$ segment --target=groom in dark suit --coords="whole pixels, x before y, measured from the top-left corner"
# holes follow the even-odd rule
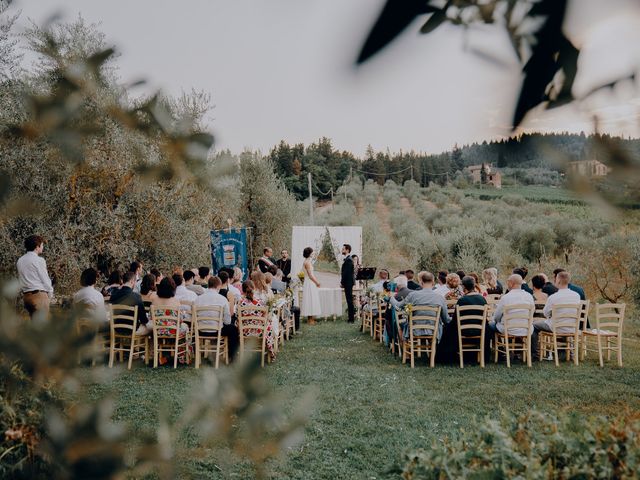
[[[355,310],[353,300],[353,287],[355,282],[354,263],[351,254],[351,246],[348,244],[344,244],[341,252],[344,256],[344,260],[341,269],[341,286],[344,290],[346,298],[348,310],[348,323],[354,323],[355,319]]]

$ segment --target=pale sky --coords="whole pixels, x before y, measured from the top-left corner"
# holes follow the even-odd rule
[[[309,143],[327,135],[336,147],[362,155],[369,143],[376,149],[417,150],[432,153],[448,150],[456,143],[463,144],[506,136],[519,86],[520,68],[505,36],[492,27],[481,27],[466,33],[449,25],[427,36],[417,34],[421,23],[416,21],[396,42],[357,71],[353,62],[384,1],[379,0],[109,0],[15,0],[11,10],[23,10],[17,31],[25,27],[29,18],[40,24],[57,12],[66,20],[73,20],[79,11],[88,22],[96,22],[121,54],[118,63],[124,83],[142,78],[149,80],[146,90],[162,89],[172,95],[195,88],[211,93],[215,108],[209,125],[216,137],[216,148],[240,152],[246,147],[266,152],[281,140]],[[583,51],[580,58],[581,75],[576,80],[574,93],[580,95],[594,86],[637,71],[640,64],[640,1],[626,0],[572,0],[565,30]],[[602,116],[601,129],[616,134],[640,136],[640,96],[637,85],[625,85],[613,92],[605,92],[581,104],[528,116],[524,130],[561,131],[593,131],[592,114]],[[466,42],[504,60],[505,68],[499,68],[464,49]]]

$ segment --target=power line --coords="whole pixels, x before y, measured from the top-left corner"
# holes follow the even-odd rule
[[[392,175],[404,172],[411,169],[413,167],[411,166],[410,166],[403,169],[396,171],[392,172],[382,173],[368,172],[360,170],[354,168],[353,170],[357,172],[362,173],[367,175],[382,176]]]
[[[329,188],[331,189],[327,192],[323,192],[317,185],[318,184],[313,183],[313,187],[317,190],[319,194],[323,196],[327,196],[331,194],[333,192],[333,188]]]

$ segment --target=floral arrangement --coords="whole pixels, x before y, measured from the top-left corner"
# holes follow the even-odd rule
[[[303,270],[299,271],[301,272],[298,272],[297,277],[300,282],[300,283],[304,283],[305,278],[305,274]]]

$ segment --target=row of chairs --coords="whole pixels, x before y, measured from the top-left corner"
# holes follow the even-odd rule
[[[578,305],[557,305],[552,310],[551,332],[539,331],[539,360],[551,356],[559,367],[559,351],[565,351],[567,360],[573,359],[576,365],[590,352],[597,352],[600,366],[604,366],[604,353],[609,361],[612,352],[616,352],[618,365],[622,368],[622,345],[625,304],[596,304],[594,317],[595,329],[588,328],[589,301],[583,301]],[[409,359],[413,369],[416,357],[425,353],[429,358],[430,366],[434,368],[437,345],[437,334],[441,308],[421,306],[415,311],[397,312],[402,321],[409,321],[409,338],[403,341],[403,332],[399,320],[396,340],[389,343],[391,351],[400,355],[404,364]],[[513,305],[506,308],[502,319],[503,333],[497,331],[493,338],[494,361],[497,363],[500,353],[506,356],[507,367],[511,366],[511,354],[519,352],[528,366],[532,366],[532,354],[531,335],[533,320],[542,319],[541,311],[544,305],[536,304],[534,308],[530,305]],[[492,317],[501,295],[489,295],[486,306],[457,306],[457,300],[448,300],[447,305],[449,315],[457,317],[459,365],[464,368],[464,353],[476,351],[481,368],[485,366],[485,337],[487,333],[487,323]],[[374,340],[382,342],[387,304],[382,299],[382,295],[374,295],[364,300],[368,307],[359,311],[362,331],[368,331]],[[428,324],[429,335],[416,334],[426,329],[424,324]]]
[[[174,368],[177,368],[179,356],[188,355],[189,345],[194,344],[195,350],[195,368],[199,368],[203,357],[212,356],[215,368],[219,367],[221,357],[227,365],[229,361],[229,348],[227,337],[222,335],[223,321],[223,306],[197,306],[189,302],[182,302],[179,312],[168,310],[160,316],[153,308],[145,307],[151,320],[152,330],[149,335],[141,335],[136,332],[138,313],[138,306],[110,305],[109,312],[109,335],[99,331],[100,325],[90,318],[82,318],[77,322],[78,333],[89,331],[94,334],[93,352],[109,354],[109,367],[113,366],[116,356],[122,361],[126,358],[130,370],[134,359],[143,358],[146,365],[153,356],[153,367],[157,368],[161,353],[167,353],[174,357]],[[268,324],[271,320],[268,306],[250,306],[236,307],[240,342],[239,355],[254,351],[260,353],[262,366],[267,355],[266,342]],[[277,309],[276,314],[280,323],[279,334],[276,344],[276,349],[295,332],[295,321],[288,302],[283,302]],[[189,330],[182,329],[181,324],[186,324]]]

